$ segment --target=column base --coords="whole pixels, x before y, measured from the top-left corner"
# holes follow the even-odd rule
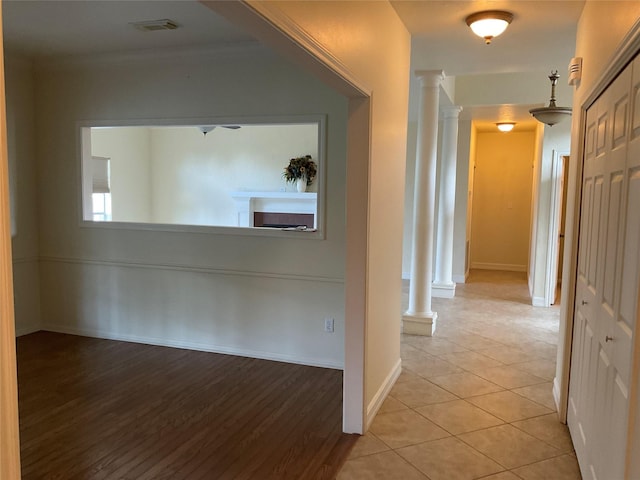
[[[456,285],[455,283],[438,283],[434,282],[432,285],[432,296],[439,298],[446,298],[450,299],[455,297],[455,293]]]
[[[407,312],[402,317],[402,332],[406,334],[426,336],[432,336],[436,328],[437,312],[433,312],[430,314],[410,314]]]

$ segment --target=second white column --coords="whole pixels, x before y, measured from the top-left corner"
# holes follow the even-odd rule
[[[435,277],[433,283],[433,297],[454,298],[456,285],[452,278],[455,201],[458,128],[458,120],[462,107],[456,106],[450,107],[443,107],[442,142],[441,150],[438,214],[435,266]]]
[[[416,159],[413,216],[413,234],[409,299],[409,306],[403,317],[403,333],[431,336],[435,330],[437,315],[431,308],[432,290],[435,202],[439,98],[439,89],[445,73],[441,70],[434,71],[417,71],[416,75],[421,81]]]

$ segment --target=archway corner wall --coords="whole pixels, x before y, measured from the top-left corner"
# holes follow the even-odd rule
[[[349,112],[346,193],[347,228],[345,250],[345,337],[344,432],[364,433],[400,373],[401,270],[405,167],[411,43],[410,35],[389,2],[328,2],[278,1],[264,2],[250,0],[243,2],[203,2],[235,23],[245,27],[258,38],[294,61],[349,98]]]

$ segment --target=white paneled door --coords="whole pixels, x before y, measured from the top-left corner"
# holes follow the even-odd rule
[[[637,317],[640,255],[640,59],[636,59],[624,70],[587,111],[582,191],[581,219],[579,236],[578,265],[569,401],[568,421],[583,477],[590,479],[612,480],[625,478],[628,437],[629,402],[632,383],[637,381],[638,372],[632,372],[632,356]]]

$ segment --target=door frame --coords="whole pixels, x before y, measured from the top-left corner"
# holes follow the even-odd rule
[[[562,186],[564,168],[568,168],[568,165],[564,165],[564,158],[571,154],[567,151],[560,151],[554,150],[552,158],[551,173],[552,190],[551,193],[550,216],[551,221],[547,245],[547,261],[545,279],[545,303],[548,307],[554,303],[555,291],[558,283],[559,253],[558,239],[560,231],[560,223],[562,216],[566,214],[562,209],[562,200],[563,190],[566,196],[567,185]]]
[[[0,330],[0,426],[0,478],[8,480],[18,480],[21,474],[20,465],[20,454],[18,410],[16,352],[12,266],[9,179],[7,141],[7,128],[4,67],[4,54],[2,30],[2,13],[0,7],[0,260]]]

